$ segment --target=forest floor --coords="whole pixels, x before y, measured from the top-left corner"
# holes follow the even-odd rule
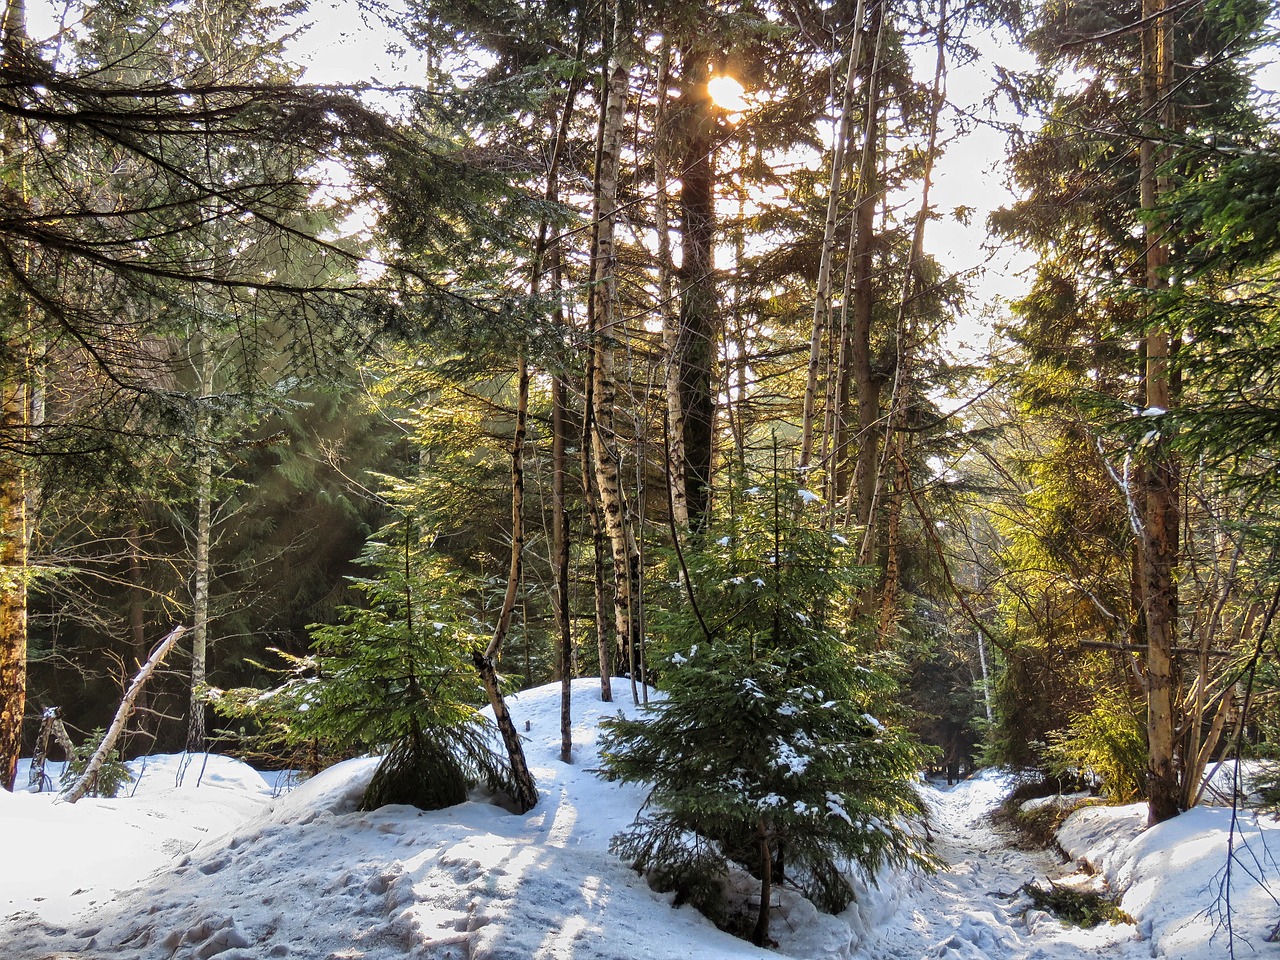
[[[1103,923],[1088,930],[1060,922],[1034,907],[1023,886],[1031,883],[1047,889],[1049,880],[1072,889],[1101,893],[1102,881],[1049,851],[1016,849],[1010,836],[993,825],[991,815],[1010,790],[1009,777],[988,773],[946,788],[929,791],[935,848],[947,866],[932,877],[900,877],[906,888],[890,921],[872,928],[858,951],[877,960],[1060,960],[1101,956],[1123,960],[1152,957],[1151,944],[1141,941],[1136,925]]]
[[[1088,857],[1125,897],[1122,905],[1138,922],[1080,930],[1033,908],[1025,883],[1099,884],[1048,854],[1013,850],[988,816],[1013,784],[1007,773],[984,772],[951,788],[925,784],[938,852],[948,865],[932,877],[901,871],[858,886],[856,902],[838,916],[819,913],[793,890],[775,888],[774,950],[761,950],[718,930],[690,907],[676,908],[607,850],[610,838],[630,822],[646,799],[643,788],[600,781],[596,731],[599,718],[631,708],[625,682],[617,681],[618,703],[600,703],[598,686],[584,679],[574,684],[573,764],[559,762],[559,688],[526,691],[509,700],[542,796],[537,808],[521,818],[480,799],[434,813],[394,806],[361,813],[355,807],[377,761],[367,758],[339,764],[286,793],[244,764],[226,757],[153,757],[132,764],[137,782],[119,799],[57,803],[54,793],[0,793],[0,957],[4,960],[261,960],[635,960],[760,960],[781,955],[808,960],[1070,960],[1086,957],[1221,960],[1226,957],[1277,956],[1273,930],[1280,908],[1270,890],[1280,888],[1280,831],[1271,818],[1235,817],[1229,808],[1199,809],[1146,831],[1144,807],[1093,807],[1074,813],[1058,836],[1073,857]],[[749,898],[753,881],[738,876],[741,895]],[[1241,868],[1224,876],[1228,860]]]

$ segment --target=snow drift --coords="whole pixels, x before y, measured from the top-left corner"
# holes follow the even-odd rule
[[[596,960],[722,960],[772,955],[720,932],[690,908],[676,908],[607,851],[610,838],[633,819],[645,792],[597,778],[596,724],[601,717],[631,708],[629,694],[602,704],[595,681],[574,682],[574,764],[559,762],[559,686],[523,692],[510,703],[543,797],[524,818],[482,801],[431,813],[398,806],[361,814],[355,808],[375,761],[357,759],[334,767],[288,793],[239,762],[221,757],[197,758],[174,786],[183,757],[149,758],[131,796],[60,805],[51,794],[0,794],[0,825],[7,855],[0,881],[0,955],[8,960],[78,957],[105,958],[384,960],[401,957]],[[1223,863],[1226,810],[1202,810],[1140,835],[1129,808],[1091,808],[1074,816],[1064,837],[1072,852],[1097,862],[1114,884],[1127,890],[1125,906],[1140,925],[1078,932],[1029,910],[1017,887],[1055,865],[1002,847],[985,818],[1007,787],[1007,777],[989,773],[948,790],[923,788],[935,812],[935,833],[952,869],[934,878],[895,874],[875,887],[860,883],[858,900],[839,917],[820,914],[798,896],[784,890],[773,931],[782,954],[816,960],[868,957],[1055,960],[1085,956],[1211,958],[1225,957],[1225,931],[1213,909],[1213,877]],[[1236,933],[1261,951],[1277,910],[1261,886],[1233,888]],[[1275,829],[1269,821],[1250,820],[1247,833],[1255,871],[1275,877]]]

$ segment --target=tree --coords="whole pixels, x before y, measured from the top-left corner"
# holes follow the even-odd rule
[[[29,543],[28,502],[30,491],[25,470],[17,454],[29,442],[33,415],[33,385],[28,372],[32,359],[28,330],[31,309],[16,298],[8,295],[4,309],[5,351],[10,362],[0,385],[0,427],[9,448],[0,459],[0,786],[13,790],[21,746],[26,691],[28,556]],[[3,179],[9,191],[25,204],[28,193],[27,160],[18,144],[19,126],[12,116],[4,115],[0,132],[3,139]],[[20,65],[29,53],[23,2],[5,4],[0,40],[0,55],[6,71]]]
[[[105,33],[84,32],[74,44],[44,46],[26,39],[21,2],[7,4],[3,94],[0,105],[5,144],[3,176],[9,213],[0,225],[0,265],[7,294],[2,378],[12,415],[1,440],[7,452],[0,496],[13,514],[5,525],[10,552],[0,665],[0,697],[4,702],[0,768],[9,772],[17,756],[25,686],[26,584],[30,574],[21,542],[28,526],[17,513],[40,487],[37,464],[76,462],[87,471],[130,460],[129,442],[142,434],[170,436],[193,410],[168,388],[184,354],[153,350],[198,303],[231,320],[266,317],[295,331],[299,360],[315,360],[317,343],[359,332],[363,306],[377,298],[384,318],[389,305],[351,277],[356,254],[321,235],[325,225],[301,215],[316,188],[317,158],[343,159],[369,185],[405,145],[390,125],[349,95],[297,87],[276,74],[244,80],[185,50],[158,53],[150,27],[126,17],[90,17]],[[210,242],[213,222],[236,234],[235,245]],[[222,40],[233,46],[246,38],[231,30]]]
[[[1206,699],[1211,663],[1203,649],[1195,665],[1179,654],[1199,628],[1181,607],[1213,608],[1190,570],[1212,555],[1208,539],[1179,540],[1183,531],[1194,535],[1217,512],[1206,500],[1203,513],[1190,491],[1197,481],[1182,474],[1172,427],[1184,395],[1195,390],[1195,381],[1179,377],[1179,355],[1185,344],[1174,305],[1185,298],[1183,256],[1195,243],[1194,235],[1169,216],[1168,196],[1183,182],[1203,175],[1202,156],[1176,148],[1194,126],[1197,137],[1219,129],[1230,138],[1248,87],[1237,56],[1241,39],[1258,30],[1260,9],[1248,3],[1231,10],[1199,9],[1175,32],[1168,4],[1144,4],[1140,20],[1103,4],[1086,10],[1049,5],[1032,43],[1051,70],[1071,62],[1088,80],[1067,93],[1046,82],[1050,122],[1015,151],[1015,171],[1032,195],[996,220],[997,227],[1028,240],[1041,258],[1036,288],[1023,302],[1017,332],[1041,367],[1027,382],[1060,391],[1068,381],[1089,392],[1075,395],[1073,420],[1086,422],[1084,443],[1097,449],[1093,471],[1118,490],[1117,514],[1128,525],[1129,611],[1118,652],[1140,655],[1148,764],[1144,785],[1153,823],[1175,815],[1192,801],[1206,744],[1199,733],[1220,727],[1220,714],[1230,710],[1231,694]]]
[[[890,705],[894,685],[877,663],[854,654],[853,626],[843,617],[858,572],[848,547],[824,529],[814,509],[794,517],[795,499],[812,497],[781,473],[776,463],[757,486],[736,485],[707,531],[707,546],[684,553],[672,572],[686,593],[653,617],[665,655],[659,686],[666,693],[635,719],[606,720],[602,756],[608,778],[653,784],[644,809],[631,828],[615,838],[613,848],[654,881],[724,922],[721,881],[730,864],[740,864],[760,881],[760,904],[751,938],[758,945],[768,944],[770,889],[785,878],[792,880],[824,909],[840,911],[853,896],[840,868],[845,858],[871,877],[885,864],[932,866],[920,821],[925,809],[909,781],[924,755],[904,730],[875,716]]]
[[[241,690],[215,693],[215,706],[230,716],[253,718],[266,725],[281,747],[293,749],[319,743],[327,757],[350,756],[375,749],[384,753],[362,800],[364,810],[399,802],[431,810],[463,802],[470,787],[478,785],[516,795],[512,771],[499,755],[492,725],[478,709],[486,696],[471,663],[472,652],[485,644],[485,624],[474,605],[475,588],[431,548],[433,538],[412,513],[405,513],[370,541],[360,561],[370,572],[351,581],[361,603],[340,608],[340,622],[315,626],[313,652],[305,657],[285,657],[291,676],[273,691]]]

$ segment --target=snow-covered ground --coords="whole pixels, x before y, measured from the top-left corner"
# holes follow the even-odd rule
[[[287,794],[241,763],[217,756],[188,769],[181,788],[174,785],[180,758],[152,758],[131,797],[56,804],[51,794],[0,794],[0,844],[6,860],[0,875],[0,956],[6,960],[47,960],[77,957],[349,960],[484,958],[488,960],[635,960],[734,960],[770,954],[720,932],[689,908],[675,909],[607,851],[609,838],[630,821],[643,801],[643,791],[596,778],[596,722],[627,705],[600,703],[597,684],[585,679],[574,684],[574,764],[560,764],[558,686],[525,692],[511,702],[543,800],[524,818],[479,801],[431,814],[406,807],[354,812],[374,762],[360,759],[336,766]],[[1221,810],[1203,810],[1137,837],[1132,807],[1077,813],[1066,835],[1075,854],[1090,856],[1113,882],[1129,887],[1125,905],[1139,924],[1081,931],[1030,909],[1022,884],[1066,871],[1050,857],[1008,850],[992,830],[986,816],[1008,788],[1007,778],[989,773],[949,789],[924,788],[934,810],[934,834],[950,868],[933,878],[894,873],[875,886],[860,885],[859,900],[839,917],[826,916],[785,890],[772,928],[782,953],[802,959],[1072,960],[1081,957],[1171,957],[1200,960],[1227,956],[1225,932],[1216,928],[1212,875],[1225,860]],[[1237,929],[1261,955],[1278,949],[1264,941],[1280,912],[1256,884],[1247,888],[1241,869],[1233,893]],[[1280,849],[1273,824],[1248,820],[1252,873],[1280,874],[1271,851]],[[1237,939],[1236,957],[1250,955],[1250,947]],[[629,704],[626,682],[618,682],[619,699]]]

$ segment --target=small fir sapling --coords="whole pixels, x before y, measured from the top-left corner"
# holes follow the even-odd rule
[[[89,783],[85,785],[83,792],[85,796],[108,799],[117,797],[121,789],[131,782],[131,774],[118,748],[110,751],[94,773]],[[76,784],[89,767],[90,762],[97,752],[107,734],[105,728],[97,727],[83,743],[75,747],[68,761],[63,780],[67,785]]]
[[[663,889],[671,889],[721,923],[726,923],[723,881],[730,862],[750,870],[762,883],[753,941],[767,943],[770,887],[784,881],[794,884],[824,910],[840,911],[853,896],[844,871],[850,863],[872,878],[884,864],[934,865],[923,830],[924,806],[912,783],[924,760],[921,749],[904,730],[876,719],[894,693],[893,679],[869,655],[855,653],[847,612],[856,573],[848,545],[811,518],[798,487],[776,477],[735,495],[729,515],[717,519],[697,547],[683,550],[692,599],[684,593],[678,563],[666,580],[675,582],[669,604],[651,615],[655,641],[665,653],[658,686],[667,694],[636,718],[605,721],[603,765],[609,779],[653,784],[644,808],[632,826],[614,839],[613,849]]]
[[[383,539],[369,542],[359,561],[373,573],[351,580],[364,602],[340,608],[340,623],[312,627],[313,651],[308,658],[291,658],[291,679],[270,692],[230,691],[214,700],[224,714],[256,717],[283,744],[325,743],[327,751],[349,756],[367,752],[384,753],[361,803],[365,810],[396,802],[434,810],[464,801],[471,786],[480,785],[494,792],[511,792],[510,773],[492,735],[492,724],[479,710],[485,698],[469,656],[486,643],[482,625],[471,613],[466,579],[419,543],[410,525],[400,521],[383,529]]]

